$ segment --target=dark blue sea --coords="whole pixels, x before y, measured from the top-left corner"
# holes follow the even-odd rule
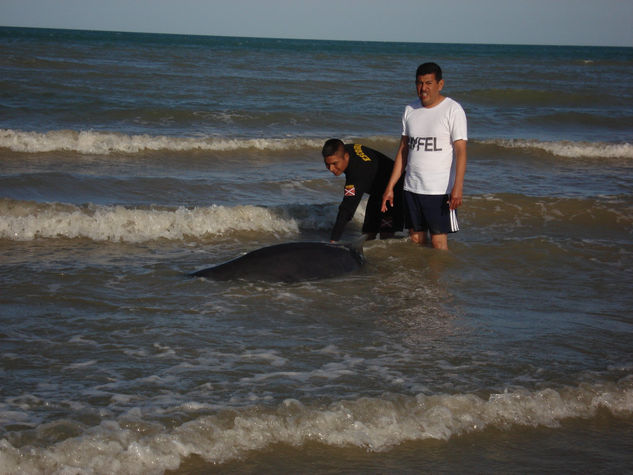
[[[0,474],[224,473],[623,473],[633,471],[633,48],[608,48],[314,41],[0,28]],[[291,284],[193,279],[186,274],[268,245],[293,241],[328,241],[345,183],[325,170],[319,149],[330,136],[367,145],[393,157],[398,145],[404,106],[415,99],[415,67],[426,61],[436,61],[444,69],[444,93],[464,106],[469,124],[468,163],[459,233],[450,236],[448,253],[415,246],[406,238],[364,243],[366,265],[360,271],[331,279]],[[360,237],[362,206],[346,230],[346,242]]]

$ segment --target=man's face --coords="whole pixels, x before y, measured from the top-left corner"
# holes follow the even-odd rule
[[[325,163],[327,169],[336,176],[341,175],[346,169],[348,165],[349,161],[349,154],[345,152],[343,148],[341,148],[334,154],[329,156],[324,159]]]
[[[418,76],[416,80],[416,87],[418,95],[424,107],[433,107],[439,103],[441,98],[440,93],[444,84],[444,80],[437,81],[434,73]]]

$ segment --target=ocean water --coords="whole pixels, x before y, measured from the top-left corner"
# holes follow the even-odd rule
[[[313,473],[542,472],[625,473],[633,468],[633,48],[605,48],[307,41],[0,28],[0,473]],[[187,278],[188,273],[269,244],[328,239],[344,184],[324,169],[319,151],[324,140],[333,136],[366,144],[393,156],[398,144],[403,106],[415,99],[414,74],[418,63],[437,61],[445,72],[445,94],[462,103],[469,120],[468,166],[459,233],[450,236],[447,254],[415,246],[406,238],[365,243],[366,266],[359,272],[324,281],[290,284],[218,282]],[[360,208],[343,239],[358,238],[363,214]]]

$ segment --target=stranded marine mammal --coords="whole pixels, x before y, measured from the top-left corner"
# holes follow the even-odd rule
[[[285,282],[293,282],[315,280],[338,276],[359,269],[365,262],[362,247],[363,239],[352,245],[334,244],[319,242],[295,242],[279,244],[261,248],[219,265],[194,272],[190,275],[196,277],[202,277],[215,280],[225,280],[242,279],[252,281]]]

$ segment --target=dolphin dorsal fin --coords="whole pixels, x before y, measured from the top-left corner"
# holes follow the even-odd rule
[[[345,246],[357,252],[361,255],[363,255],[363,245],[367,238],[368,237],[364,234],[363,233],[360,237],[350,242],[346,243],[345,242]]]

